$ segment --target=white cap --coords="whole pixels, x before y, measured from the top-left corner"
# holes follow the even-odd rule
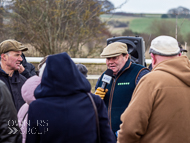
[[[149,53],[152,53],[158,55],[167,56],[171,56],[178,55],[180,52],[180,48],[179,48],[177,40],[175,38],[168,36],[160,36],[156,37],[156,38],[152,40],[150,48]]]

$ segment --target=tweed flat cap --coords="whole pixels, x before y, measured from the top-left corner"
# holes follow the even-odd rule
[[[149,53],[152,53],[157,55],[166,56],[171,56],[178,55],[180,52],[180,48],[179,48],[177,40],[175,38],[168,36],[160,36],[156,37],[156,38],[152,40],[150,48]]]
[[[24,48],[23,44],[17,41],[12,39],[7,39],[9,40],[6,40],[0,43],[0,54],[5,53],[11,51],[26,51],[29,49],[25,47]]]
[[[103,51],[100,56],[104,58],[114,57],[118,56],[122,54],[128,54],[127,47],[128,46],[124,43],[120,42],[115,42],[113,43],[112,43],[108,45],[106,45],[108,46],[104,48]]]

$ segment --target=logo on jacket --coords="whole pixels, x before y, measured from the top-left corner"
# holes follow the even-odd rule
[[[130,82],[121,82],[123,83],[118,83],[118,85],[130,85]]]

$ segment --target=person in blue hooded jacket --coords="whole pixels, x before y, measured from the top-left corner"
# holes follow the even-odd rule
[[[28,118],[28,124],[26,142],[29,143],[81,143],[96,143],[97,141],[96,118],[93,106],[91,101],[87,94],[91,90],[91,86],[86,78],[77,68],[75,64],[67,54],[68,53],[59,53],[61,54],[52,55],[48,56],[46,63],[46,67],[43,74],[41,83],[37,87],[34,93],[36,100],[31,103],[29,107]],[[116,143],[114,136],[109,126],[107,112],[106,107],[103,101],[100,97],[93,94],[91,94],[94,100],[97,107],[99,119],[100,134],[100,138],[102,143]]]

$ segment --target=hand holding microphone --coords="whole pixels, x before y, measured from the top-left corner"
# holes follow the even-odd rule
[[[104,89],[106,90],[102,89],[104,88],[98,87],[95,92],[95,95],[99,95],[101,99],[104,99],[105,95],[108,91],[108,89]]]
[[[105,96],[108,91],[108,89],[106,89],[107,84],[109,84],[110,83],[112,79],[113,71],[111,69],[107,69],[102,79],[102,86],[97,88],[95,92],[95,95],[98,95],[102,98],[100,99],[104,99]]]

